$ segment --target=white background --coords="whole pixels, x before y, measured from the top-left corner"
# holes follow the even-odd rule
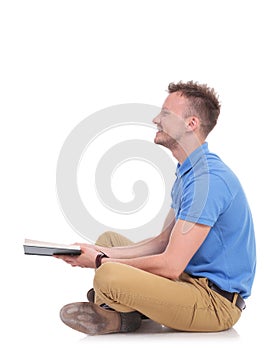
[[[260,317],[264,314],[263,271],[265,264],[264,244],[265,188],[264,172],[265,78],[265,19],[262,1],[177,1],[166,0],[102,1],[58,1],[15,1],[0,1],[1,69],[0,75],[1,155],[1,248],[1,342],[7,341],[4,349],[11,349],[16,344],[32,349],[87,347],[101,345],[116,349],[135,342],[165,345],[228,348],[239,349],[263,338],[264,327]],[[65,219],[57,200],[55,178],[57,159],[64,140],[78,123],[95,111],[120,103],[146,103],[160,106],[166,96],[165,91],[169,82],[183,79],[207,83],[218,91],[222,104],[219,124],[208,140],[210,149],[219,154],[238,175],[249,199],[255,221],[258,256],[258,268],[252,296],[248,301],[248,307],[233,330],[220,334],[148,333],[154,330],[132,335],[116,335],[87,337],[64,326],[58,316],[59,308],[69,302],[85,300],[86,292],[92,285],[93,272],[85,269],[72,268],[59,261],[44,257],[23,256],[22,244],[25,237],[69,243],[82,240]]]

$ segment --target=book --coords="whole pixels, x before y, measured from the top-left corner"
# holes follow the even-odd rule
[[[81,254],[81,250],[80,246],[74,245],[70,245],[54,243],[28,239],[25,239],[23,246],[24,248],[24,253],[28,255],[41,255],[45,256],[60,255],[79,255]]]

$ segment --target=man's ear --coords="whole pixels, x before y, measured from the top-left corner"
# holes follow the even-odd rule
[[[194,116],[191,116],[187,118],[186,122],[186,126],[188,131],[195,131],[198,127],[199,129],[200,122],[198,117]]]

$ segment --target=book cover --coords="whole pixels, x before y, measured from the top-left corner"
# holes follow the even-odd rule
[[[75,245],[70,245],[62,244],[47,242],[40,241],[28,239],[25,239],[23,246],[24,248],[24,253],[28,255],[41,255],[45,256],[60,255],[80,255],[81,253],[81,249],[79,246]]]

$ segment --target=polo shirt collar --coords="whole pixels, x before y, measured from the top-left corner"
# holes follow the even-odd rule
[[[178,163],[176,170],[176,176],[180,178],[186,173],[201,159],[203,155],[205,155],[209,152],[208,147],[208,143],[206,142],[204,143],[193,151],[185,160],[182,164]]]

